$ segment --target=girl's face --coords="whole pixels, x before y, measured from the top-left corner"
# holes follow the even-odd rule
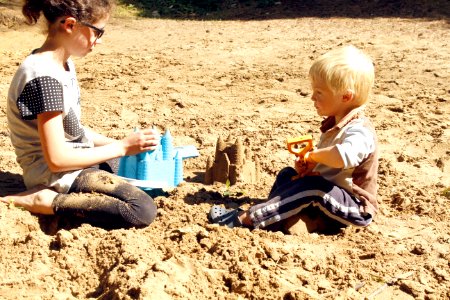
[[[314,103],[318,115],[327,117],[332,116],[336,116],[340,117],[343,109],[342,96],[340,93],[334,93],[322,79],[316,79],[312,81],[312,87],[313,93],[311,97]]]
[[[84,57],[89,53],[93,51],[94,47],[102,42],[101,38],[104,32],[104,28],[110,16],[96,22],[92,24],[84,22],[77,21],[75,24],[74,36],[73,43],[71,48],[72,55],[79,57]]]

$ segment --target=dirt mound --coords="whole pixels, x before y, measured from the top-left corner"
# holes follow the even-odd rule
[[[444,192],[450,185],[450,133],[449,48],[450,32],[445,20],[385,18],[310,17],[253,21],[188,21],[156,19],[115,19],[107,26],[103,41],[90,56],[75,60],[81,91],[84,124],[112,137],[121,137],[137,126],[170,127],[175,146],[196,145],[201,156],[184,161],[185,182],[175,189],[155,198],[158,208],[157,220],[147,228],[110,231],[53,217],[39,217],[0,203],[0,299],[38,298],[46,299],[364,299],[450,299],[450,208]],[[286,138],[309,134],[318,139],[320,120],[312,105],[307,73],[312,60],[325,51],[342,44],[353,44],[363,49],[374,59],[376,70],[376,86],[367,110],[377,130],[381,149],[379,184],[380,213],[368,228],[346,228],[333,235],[300,233],[293,235],[261,230],[231,229],[208,224],[207,213],[214,203],[231,207],[246,206],[264,201],[278,170],[293,163],[294,157],[286,150]],[[230,135],[241,138],[244,146],[252,151],[260,163],[261,177],[257,184],[238,183],[232,186],[222,184],[204,185],[203,180],[208,156],[214,156],[217,137]],[[40,46],[45,38],[35,26],[26,30],[4,27],[0,35],[0,97],[5,100],[10,81],[18,65],[31,50]],[[6,116],[6,100],[0,103],[0,196],[20,191],[24,188],[9,137]]]
[[[0,2],[0,30],[11,29],[16,29],[25,24],[25,20],[20,11],[14,3],[11,3],[7,6],[3,6]]]

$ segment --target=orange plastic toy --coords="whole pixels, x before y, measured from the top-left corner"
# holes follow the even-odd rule
[[[313,143],[312,136],[310,135],[304,135],[302,136],[288,139],[287,141],[287,145],[288,151],[297,156],[304,157],[305,154],[313,148]]]
[[[303,135],[303,136],[287,139],[287,147],[290,152],[300,158],[296,163],[300,165],[296,167],[302,169],[307,170],[308,166],[304,159],[305,154],[313,149],[313,141],[311,135]],[[300,177],[301,175],[296,175],[291,178],[294,180]],[[314,175],[319,173],[311,172],[306,175]]]

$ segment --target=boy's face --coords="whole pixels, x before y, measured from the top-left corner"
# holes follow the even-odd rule
[[[313,93],[311,97],[314,103],[318,115],[323,116],[333,116],[344,117],[340,115],[343,113],[342,96],[340,93],[334,93],[327,85],[322,79],[316,79],[312,81],[312,87]]]

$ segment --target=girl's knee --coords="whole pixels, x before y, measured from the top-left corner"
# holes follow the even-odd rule
[[[132,225],[138,227],[145,227],[149,225],[156,219],[157,213],[157,208],[153,200],[150,196],[146,195],[146,197],[142,197],[131,206],[129,206],[128,212],[123,216],[125,217],[129,214],[128,218]]]
[[[149,198],[151,199],[146,201],[146,205],[142,207],[142,209],[139,213],[140,219],[142,223],[141,226],[147,226],[151,224],[156,218],[157,214],[157,208],[152,198]]]

